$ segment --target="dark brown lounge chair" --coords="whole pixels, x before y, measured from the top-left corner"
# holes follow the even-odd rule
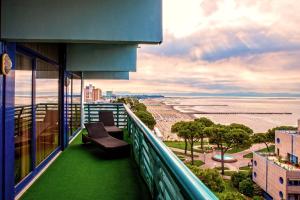
[[[126,142],[122,140],[117,139],[109,135],[105,129],[103,123],[101,122],[97,122],[95,123],[91,123],[85,124],[86,130],[87,128],[88,135],[82,135],[82,139],[83,143],[91,142],[96,144],[100,146],[103,150],[108,151],[122,150],[124,154],[124,152],[129,152],[130,148],[129,144]]]
[[[102,122],[103,122],[105,129],[110,135],[118,139],[124,140],[123,139],[124,137],[123,130],[119,128],[116,126],[115,125],[113,113],[112,111],[100,111],[99,114],[99,121]]]

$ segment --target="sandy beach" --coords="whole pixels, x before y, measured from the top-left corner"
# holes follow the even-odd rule
[[[182,113],[176,110],[171,106],[164,104],[162,100],[160,99],[147,99],[142,102],[147,106],[147,110],[152,113],[157,123],[156,126],[159,129],[163,136],[163,140],[167,140],[169,141],[176,140],[180,140],[180,138],[178,138],[176,134],[172,133],[171,132],[171,126],[175,123],[179,121],[185,121],[192,120],[194,119],[192,115],[188,114]]]
[[[178,121],[185,121],[192,120],[199,117],[206,117],[217,123],[228,125],[231,123],[239,123],[244,124],[253,129],[255,133],[266,132],[267,130],[277,126],[287,125],[296,127],[298,118],[300,118],[300,109],[298,105],[300,104],[300,99],[286,98],[215,98],[211,97],[191,98],[182,98],[168,98],[146,99],[143,102],[156,119],[157,123],[156,127],[159,129],[163,136],[163,140],[176,140],[180,139],[175,134],[171,133],[171,126]]]

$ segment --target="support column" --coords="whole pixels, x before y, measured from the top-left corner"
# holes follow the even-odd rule
[[[84,91],[84,76],[82,72],[81,74],[82,81],[81,84],[81,128],[84,128],[85,116],[84,111],[85,113],[84,108],[84,94],[85,96]]]
[[[14,141],[14,97],[15,93],[14,89],[15,85],[15,57],[16,47],[15,43],[7,43],[5,46],[5,53],[8,53],[11,59],[13,64],[12,70],[8,74],[3,77],[4,81],[3,88],[3,92],[4,96],[3,101],[3,136],[4,146],[3,144],[4,167],[3,171],[4,175],[3,200],[13,200],[15,195],[14,186],[14,148],[15,150]]]

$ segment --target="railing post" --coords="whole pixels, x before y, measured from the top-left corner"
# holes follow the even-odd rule
[[[90,112],[90,104],[87,104],[88,112],[88,123],[92,122],[91,121]]]
[[[119,127],[119,106],[121,106],[117,104],[117,127]]]

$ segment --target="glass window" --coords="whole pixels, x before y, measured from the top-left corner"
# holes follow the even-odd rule
[[[281,191],[279,191],[279,196],[282,200],[283,196],[283,192]]]
[[[279,181],[282,185],[284,181],[282,177],[280,177],[279,180]]]
[[[51,64],[37,58],[36,75],[36,125],[36,164],[39,164],[57,148],[59,143],[59,116],[58,105],[59,97],[58,99],[59,91],[59,71],[57,66]]]
[[[279,145],[280,142],[280,138],[277,138],[276,141]]]
[[[15,83],[15,129],[14,133],[15,147],[15,183],[19,182],[32,170],[31,161],[32,159],[31,154],[32,146],[31,148],[32,136],[32,59],[24,55],[18,54],[16,56]]]

